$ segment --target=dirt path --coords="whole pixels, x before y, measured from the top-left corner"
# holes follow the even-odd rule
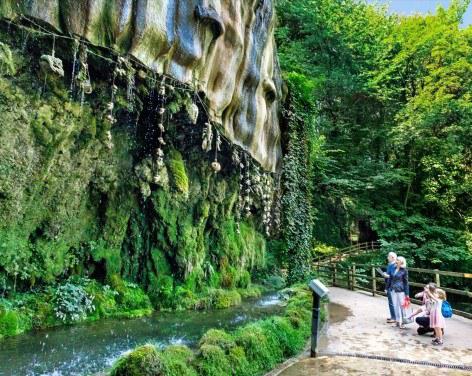
[[[410,324],[405,331],[385,323],[388,309],[386,298],[382,297],[373,297],[367,293],[357,292],[331,287],[330,292],[330,299],[332,303],[330,315],[331,320],[326,337],[321,342],[320,350],[328,352],[356,353],[419,361],[426,361],[439,363],[468,365],[472,366],[472,321],[456,316],[446,321],[446,334],[444,340],[445,344],[441,347],[431,346],[431,337],[417,335],[416,330],[417,324]],[[271,374],[283,376],[324,375],[414,375],[432,374],[437,375],[470,375],[471,372],[454,370],[443,368],[429,367],[367,359],[340,357],[322,357],[318,359],[310,359],[306,356],[298,359],[295,364],[285,369]]]

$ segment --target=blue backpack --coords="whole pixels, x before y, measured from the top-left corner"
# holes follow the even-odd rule
[[[441,311],[444,318],[451,318],[453,314],[451,305],[450,305],[448,301],[444,300],[442,303]]]

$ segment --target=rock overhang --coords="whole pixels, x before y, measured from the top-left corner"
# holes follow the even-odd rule
[[[227,138],[244,149],[267,171],[278,171],[281,164],[281,135],[279,123],[279,110],[282,97],[282,81],[277,59],[274,36],[275,18],[273,0],[77,0],[2,0],[1,11],[10,17],[20,14],[40,20],[50,25],[62,33],[79,36],[98,46],[111,48],[122,54],[129,54],[157,73],[168,75],[183,83],[192,85],[206,96],[210,119],[221,125]]]

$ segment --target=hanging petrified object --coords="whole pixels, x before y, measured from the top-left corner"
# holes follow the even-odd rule
[[[106,146],[110,151],[113,147],[112,135],[111,131],[107,131],[106,134],[106,142],[105,144]]]
[[[164,168],[164,161],[163,156],[164,158],[164,153],[162,149],[161,148],[157,148],[156,151],[156,164],[158,169],[161,169],[163,166]]]
[[[190,105],[186,106],[187,113],[189,117],[192,124],[197,124],[197,122],[199,114],[199,110],[198,106],[194,103],[192,102]]]
[[[122,70],[121,65],[121,58],[118,58],[117,65],[116,63],[115,68],[113,72],[112,79],[111,92],[110,101],[107,105],[107,109],[108,113],[105,119],[112,125],[116,123],[116,119],[114,116],[114,104],[116,95],[118,91],[118,88],[116,84],[116,79],[122,74],[121,71]]]
[[[216,161],[212,162],[211,166],[215,173],[217,173],[221,171],[221,166],[219,162],[215,160]]]
[[[79,51],[80,43],[77,39],[73,39],[73,59],[72,70],[70,87],[70,91],[71,95],[73,95],[75,87],[76,65],[77,67],[77,55]]]
[[[154,183],[159,184],[161,181],[161,171],[164,167],[164,153],[162,147],[166,145],[164,138],[165,127],[164,126],[164,116],[166,112],[165,106],[165,93],[166,95],[165,84],[166,79],[164,76],[159,88],[160,101],[159,108],[157,112],[157,127],[159,131],[159,136],[157,139],[158,144],[156,151],[156,169],[154,179]]]
[[[221,165],[218,161],[218,152],[221,151],[221,136],[218,130],[216,130],[215,152],[215,159],[211,166],[216,174],[217,173],[221,171]]]
[[[248,158],[246,154],[245,155],[245,183],[246,185],[244,201],[244,207],[245,215],[248,219],[252,214],[251,211],[251,207],[252,201],[250,196],[252,189],[251,185],[250,166]]]
[[[243,190],[243,182],[244,178],[243,173],[244,165],[241,161],[241,157],[239,151],[235,148],[233,152],[232,158],[234,163],[238,166],[239,172],[239,181],[238,200],[236,208],[235,218],[236,222],[236,232],[240,235],[240,227],[241,213],[243,206],[243,198],[242,194]]]
[[[270,236],[271,232],[272,218],[272,208],[273,204],[272,200],[273,196],[273,187],[272,189],[273,182],[269,173],[265,173],[262,178],[263,185],[262,186],[263,190],[262,191],[263,215],[263,222],[265,230],[266,236]]]
[[[51,55],[46,54],[41,56],[39,62],[41,71],[46,78],[49,75],[60,77],[64,77],[64,72],[62,59],[55,57],[55,36],[53,36],[53,44],[52,48]]]
[[[64,73],[63,64],[62,60],[52,55],[42,55],[40,58],[40,62],[39,62],[41,70],[44,75],[52,75],[60,77],[64,77]]]
[[[205,129],[204,127],[203,134],[202,149],[207,152],[211,151],[212,146],[213,135],[213,131],[212,126],[210,122],[206,122],[205,125]]]
[[[81,106],[83,105],[84,99],[84,95],[92,94],[92,86],[89,73],[88,62],[87,63],[88,58],[87,47],[83,44],[80,49],[79,58],[79,70],[75,78],[81,97]]]

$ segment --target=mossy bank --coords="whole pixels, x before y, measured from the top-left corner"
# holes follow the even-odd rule
[[[163,350],[159,350],[152,345],[144,345],[118,360],[110,372],[110,376],[189,376],[193,375],[216,376],[254,376],[261,375],[270,370],[285,359],[298,353],[304,348],[310,332],[311,304],[311,294],[307,288],[301,287],[296,287],[285,291],[290,295],[285,312],[282,316],[276,316],[246,325],[231,333],[213,329],[204,334],[198,345],[196,352],[184,346],[171,346]]]
[[[239,288],[251,292],[251,274],[264,269],[266,262],[266,243],[260,218],[263,211],[262,201],[254,197],[248,210],[254,216],[241,220],[238,207],[240,187],[239,163],[235,165],[231,158],[235,146],[225,142],[218,145],[219,163],[224,167],[218,174],[210,167],[215,158],[215,148],[210,154],[202,150],[202,131],[208,118],[195,93],[177,83],[164,84],[161,77],[129,67],[134,75],[116,79],[111,75],[117,64],[116,56],[97,58],[103,51],[90,49],[86,61],[91,87],[71,78],[73,69],[82,69],[85,62],[83,52],[80,62],[74,43],[28,32],[3,20],[0,24],[0,268],[0,295],[3,299],[2,315],[11,315],[11,300],[23,299],[21,294],[48,294],[73,278],[87,278],[100,292],[108,285],[120,296],[118,281],[124,281],[124,288],[139,289],[155,308],[204,308],[208,306],[226,307],[240,300]],[[42,54],[50,54],[53,45],[55,56],[63,58],[64,78],[45,74],[40,62]],[[163,145],[162,165],[156,170],[155,151],[158,144]],[[257,164],[247,162],[248,174],[258,170]],[[157,124],[165,123],[165,134],[159,135]],[[141,301],[139,309],[149,310],[149,303]],[[112,122],[107,115],[111,108],[113,113]],[[162,96],[162,86],[167,94]]]

